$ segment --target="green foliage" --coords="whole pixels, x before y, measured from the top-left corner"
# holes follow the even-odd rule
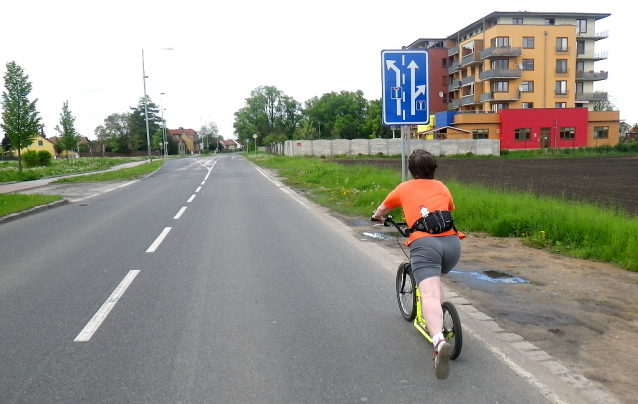
[[[150,100],[152,99],[148,96],[146,97],[147,104],[145,113],[145,98],[141,96],[136,107],[130,107],[130,112],[126,114],[128,121],[128,128],[130,133],[127,146],[128,150],[147,150],[147,144],[146,112],[148,112],[148,134],[152,137],[154,133],[161,128],[162,120],[160,114],[159,107]],[[120,148],[124,145],[120,143]]]
[[[29,150],[22,153],[21,158],[26,168],[30,168],[35,167],[39,165],[39,157],[37,152],[32,150]]]
[[[4,131],[6,136],[10,139],[12,149],[17,150],[20,157],[21,149],[33,143],[41,127],[41,119],[36,109],[36,105],[37,99],[33,101],[29,101],[28,97],[32,89],[32,85],[28,80],[29,76],[25,74],[22,68],[12,61],[6,64],[7,71],[4,76],[5,86],[6,91],[3,92],[2,97],[3,110],[2,115],[2,122],[0,126]],[[19,161],[19,170],[22,171],[21,159]]]
[[[129,168],[125,168],[117,170],[103,172],[83,175],[63,178],[52,183],[64,183],[87,182],[120,180],[131,180],[152,172],[160,168],[164,161],[161,159],[155,159],[150,163],[145,163]]]
[[[23,181],[35,180],[40,178],[58,176],[77,173],[107,169],[116,165],[132,161],[139,161],[141,158],[110,158],[97,157],[91,158],[72,159],[68,161],[60,160],[51,160],[49,166],[42,166],[36,167],[20,172],[18,169],[18,162],[14,161],[6,161],[0,164],[0,182]]]
[[[61,138],[60,145],[63,150],[69,152],[77,147],[80,140],[80,137],[74,126],[75,118],[71,113],[68,106],[68,101],[65,101],[60,116],[59,125],[56,125],[55,129],[59,133]],[[66,157],[68,158],[68,152]]]
[[[51,153],[45,150],[40,150],[42,151],[38,151],[38,156],[39,166],[45,167],[51,165],[52,157]]]
[[[305,103],[304,113],[313,122],[320,122],[322,134],[321,138],[339,138],[354,139],[362,136],[361,131],[367,114],[368,102],[363,96],[363,92],[359,90],[355,92],[343,91],[339,93],[333,92],[322,95],[321,98],[313,97]]]
[[[454,216],[458,229],[468,232],[485,232],[497,237],[520,237],[531,246],[549,249],[556,253],[566,254],[579,258],[606,261],[634,271],[638,271],[638,219],[622,211],[606,207],[568,201],[557,198],[541,197],[526,193],[512,193],[484,187],[465,185],[448,180],[447,185],[453,195],[456,208]],[[382,170],[369,166],[346,166],[316,158],[259,155],[255,157],[248,155],[257,163],[277,170],[290,186],[306,191],[308,197],[329,208],[342,213],[367,218],[393,188],[401,182],[400,175],[396,170]],[[400,211],[391,213],[397,217],[402,217]]]

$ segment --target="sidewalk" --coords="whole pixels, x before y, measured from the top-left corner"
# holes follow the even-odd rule
[[[17,192],[22,190],[35,188],[44,186],[61,178],[65,178],[97,173],[94,171],[92,172],[87,172],[78,174],[74,174],[31,181],[18,182],[6,184],[0,184],[0,194]],[[96,171],[99,172],[104,172],[113,171],[125,168],[135,167],[141,164],[147,163],[147,160],[142,160],[116,165],[106,170]]]

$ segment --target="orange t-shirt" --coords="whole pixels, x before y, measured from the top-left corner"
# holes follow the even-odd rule
[[[383,203],[388,209],[393,209],[402,206],[408,226],[412,227],[415,221],[421,217],[420,208],[425,207],[431,212],[438,210],[446,210],[453,211],[454,207],[453,198],[447,187],[441,182],[437,180],[423,179],[414,179],[399,184],[386,198]],[[463,234],[452,229],[445,232],[434,234],[423,232],[413,232],[406,243],[408,245],[415,240],[422,237],[433,236],[444,236],[458,234],[460,239],[465,238]]]

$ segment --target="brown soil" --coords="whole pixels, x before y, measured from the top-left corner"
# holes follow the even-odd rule
[[[634,339],[638,333],[638,274],[608,264],[565,257],[523,246],[518,239],[495,238],[473,233],[463,241],[463,256],[458,270],[445,278],[446,285],[467,299],[479,310],[492,317],[506,331],[518,334],[548,353],[566,366],[593,381],[597,381],[624,403],[638,403],[635,384],[638,376],[638,347]],[[468,183],[476,182],[497,187],[522,190],[621,207],[634,214],[638,214],[638,180],[638,157],[605,157],[600,158],[532,159],[527,160],[491,159],[438,159],[437,178],[444,181],[451,178]],[[484,281],[475,276],[486,271],[496,271],[522,278],[528,283],[507,284]],[[376,164],[388,164],[389,160],[379,160]],[[391,242],[384,242],[390,248],[394,248]]]

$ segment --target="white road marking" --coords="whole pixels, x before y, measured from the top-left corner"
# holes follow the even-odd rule
[[[113,308],[140,271],[138,270],[131,270],[116,288],[110,296],[74,340],[76,342],[88,342],[94,334]]]
[[[173,218],[174,219],[179,219],[184,212],[187,208],[188,207],[182,207],[178,212]]]
[[[187,203],[193,202],[191,201],[197,196],[193,194],[187,201]]]
[[[159,246],[170,231],[172,227],[166,227],[153,243],[146,251],[147,253],[154,252]]]
[[[199,186],[196,190],[195,193],[198,193],[201,189],[203,187]]]
[[[202,185],[204,185],[206,181],[202,181],[201,184]]]

